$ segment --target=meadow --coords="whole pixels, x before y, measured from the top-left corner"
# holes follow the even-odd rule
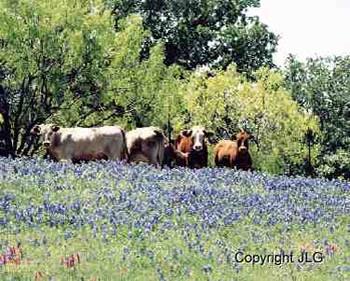
[[[321,179],[293,178],[215,168],[207,168],[198,170],[180,169],[159,169],[146,165],[132,165],[114,162],[99,162],[74,165],[54,163],[39,159],[22,159],[12,160],[3,158],[0,162],[0,280],[201,280],[318,280],[345,280],[350,277],[350,183],[343,181],[329,181]],[[241,262],[243,255],[259,256],[287,254],[292,252],[297,258],[301,253],[318,254],[323,260],[316,259],[310,262],[268,262],[262,265],[260,260],[254,264],[248,260]]]

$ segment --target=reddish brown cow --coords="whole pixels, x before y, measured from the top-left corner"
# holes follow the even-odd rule
[[[188,153],[188,156],[177,159],[177,165],[182,166],[186,166],[192,168],[200,168],[208,166],[208,149],[205,140],[205,138],[213,134],[206,131],[203,127],[195,126],[189,130],[185,130],[181,132],[178,136],[175,141],[175,149],[184,154]]]
[[[234,168],[245,170],[252,170],[252,160],[251,156],[249,152],[249,140],[255,137],[254,136],[246,132],[242,129],[240,129],[239,133],[233,137],[234,141],[228,140],[223,140],[218,143],[214,148],[215,162],[216,166],[220,167],[224,166]]]

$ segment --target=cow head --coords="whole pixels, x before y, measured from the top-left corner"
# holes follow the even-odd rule
[[[197,126],[195,126],[191,128],[192,129],[182,131],[181,134],[183,136],[189,138],[191,138],[192,142],[192,148],[193,150],[198,152],[203,150],[205,144],[205,140],[206,136],[207,138],[213,135],[213,133],[206,131],[203,127]]]
[[[155,135],[157,139],[163,141],[163,142],[167,142],[168,141],[163,132],[160,128],[156,127],[152,127]]]
[[[47,148],[49,148],[51,145],[51,139],[54,134],[59,131],[60,127],[56,125],[51,125],[47,132],[46,133],[44,139],[43,145]]]
[[[249,140],[255,139],[253,135],[248,133],[241,128],[240,128],[238,134],[231,138],[237,142],[237,147],[239,152],[243,153],[247,153],[249,148]]]
[[[45,135],[51,130],[52,124],[41,124],[39,125],[37,124],[30,130],[30,134],[37,136],[43,136]]]
[[[41,129],[40,125],[36,125],[31,129],[30,134],[38,136],[41,135]]]

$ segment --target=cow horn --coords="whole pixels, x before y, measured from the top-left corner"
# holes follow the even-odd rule
[[[183,130],[181,133],[181,135],[185,136],[186,137],[190,137],[192,133],[192,130],[188,129],[187,130]]]
[[[51,129],[53,132],[57,132],[60,128],[60,127],[56,125],[52,125],[51,128]]]

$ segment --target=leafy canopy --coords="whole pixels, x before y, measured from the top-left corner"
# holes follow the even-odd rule
[[[150,49],[150,56],[148,60],[140,60],[140,51],[147,33],[143,28],[140,16],[130,16],[120,22],[120,30],[116,34],[110,10],[106,10],[102,2],[94,1],[93,10],[89,1],[63,1],[58,0],[40,1],[21,0],[0,2],[0,20],[2,24],[0,28],[1,49],[0,56],[0,73],[2,78],[0,88],[1,113],[4,120],[1,130],[7,150],[12,154],[28,154],[33,142],[30,136],[30,130],[34,124],[46,122],[56,122],[64,126],[95,126],[105,124],[121,124],[129,128],[157,123],[166,123],[165,102],[175,93],[178,71],[176,67],[167,68],[163,63],[163,48],[161,43]]]
[[[262,66],[274,66],[272,56],[276,49],[278,38],[275,34],[268,30],[267,26],[259,21],[257,17],[247,17],[248,8],[259,6],[260,0],[195,0],[191,1],[177,0],[144,1],[124,0],[105,0],[106,5],[113,8],[117,21],[132,13],[137,13],[142,16],[144,28],[150,31],[150,38],[144,42],[143,54],[147,57],[148,47],[160,39],[164,42],[165,50],[165,62],[167,66],[176,63],[188,69],[194,69],[198,66],[209,64],[214,67],[225,68],[233,62],[237,65],[239,71],[250,73]]]
[[[246,80],[242,75],[238,74],[236,68],[232,66],[226,71],[219,71],[212,77],[206,77],[206,75],[194,74],[190,79],[188,84],[183,87],[190,122],[202,124],[214,131],[218,140],[224,138],[229,139],[242,127],[254,134],[259,145],[252,146],[255,164],[258,169],[274,173],[292,173],[295,166],[301,165],[308,155],[307,146],[303,143],[305,134],[309,128],[317,132],[318,128],[317,120],[312,115],[300,112],[298,105],[292,98],[290,94],[283,86],[284,80],[280,73],[263,68],[255,73],[256,82],[252,83]],[[317,154],[317,146],[312,149],[312,160],[314,161]]]
[[[350,150],[350,56],[307,59],[304,63],[299,61],[291,55],[287,61],[285,74],[286,80],[286,85],[290,90],[293,97],[303,109],[319,117],[321,136],[317,139],[322,149],[320,157],[321,166],[320,175],[327,175],[330,177],[344,177],[349,179],[349,173],[348,157]],[[328,170],[327,166],[331,167]]]

